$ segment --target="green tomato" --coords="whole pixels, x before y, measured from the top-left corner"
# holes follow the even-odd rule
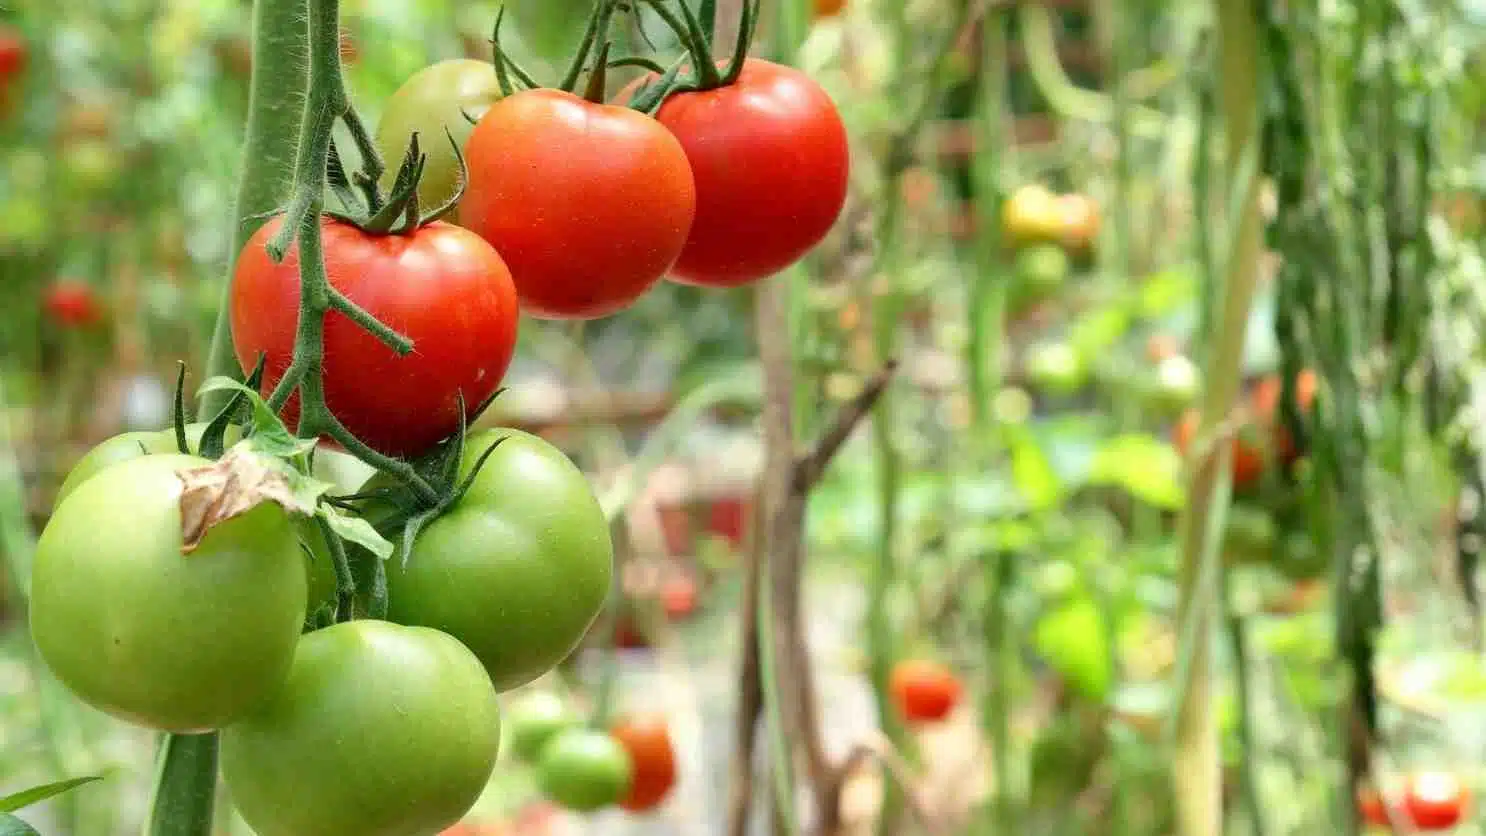
[[[72,188],[85,192],[96,192],[106,190],[115,184],[121,172],[121,161],[118,153],[106,139],[82,139],[70,143],[62,149],[61,158],[66,181]]]
[[[1037,388],[1048,393],[1061,396],[1071,395],[1082,388],[1087,378],[1087,370],[1077,351],[1071,344],[1059,341],[1040,344],[1032,348],[1027,358],[1025,371],[1028,379]]]
[[[1091,598],[1085,596],[1072,599],[1042,617],[1034,629],[1034,645],[1040,655],[1077,691],[1090,699],[1102,700],[1108,695],[1112,680],[1110,651],[1111,641],[1099,608]]]
[[[411,76],[388,100],[377,129],[377,145],[388,166],[383,185],[388,190],[394,183],[399,162],[405,157],[413,132],[418,134],[420,150],[427,158],[419,190],[419,205],[425,212],[436,208],[453,197],[459,182],[460,166],[449,141],[451,134],[461,153],[474,126],[464,117],[464,111],[477,120],[501,95],[492,63],[468,59],[451,59],[428,66]]]
[[[632,777],[632,767],[629,756],[621,744],[607,733],[587,728],[574,728],[559,733],[543,748],[537,767],[538,785],[547,797],[561,806],[579,812],[591,812],[617,803],[627,793]]]
[[[476,658],[455,639],[438,631],[371,620],[351,620],[303,636],[286,684],[271,700],[221,733],[221,760],[224,782],[240,814],[258,836],[432,836],[461,819],[475,803],[493,772],[499,746],[500,722],[497,696]]]
[[[1023,297],[1031,299],[1042,299],[1054,294],[1062,285],[1069,273],[1070,263],[1067,253],[1060,247],[1049,244],[1039,244],[1022,249],[1017,253],[1015,263],[1015,274],[1018,280],[1018,289]]]
[[[84,454],[73,467],[59,488],[56,500],[58,504],[87,479],[113,464],[153,454],[179,453],[174,428],[157,431],[135,431],[122,433],[105,440]],[[202,436],[207,425],[204,421],[186,425],[187,447],[193,453],[199,453]],[[225,441],[229,446],[238,439],[241,431],[229,426]]]
[[[542,691],[527,695],[509,707],[506,712],[506,742],[504,748],[520,760],[527,762],[536,761],[546,743],[562,731],[580,725],[580,719],[570,711],[562,699],[551,692]]]
[[[56,509],[38,542],[32,576],[30,625],[38,651],[56,676],[84,701],[109,714],[148,727],[177,732],[205,732],[226,725],[267,698],[285,681],[303,623],[306,592],[304,564],[288,513],[269,501],[212,528],[195,551],[183,555],[179,471],[208,464],[207,460],[177,453],[140,457],[110,466],[78,486]]]
[[[1177,415],[1195,403],[1201,391],[1201,374],[1195,363],[1183,355],[1172,355],[1159,361],[1147,383],[1150,403],[1155,411],[1163,415]]]
[[[583,473],[557,449],[535,435],[502,428],[470,434],[458,478],[463,481],[484,451],[499,442],[464,497],[442,516],[425,526],[413,545],[405,568],[396,560],[388,561],[389,620],[444,630],[462,641],[482,660],[498,690],[505,691],[530,682],[557,665],[577,646],[602,608],[613,579],[613,551],[608,523]],[[375,477],[364,490],[383,483],[386,477]]]

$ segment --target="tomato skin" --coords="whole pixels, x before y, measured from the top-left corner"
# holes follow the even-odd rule
[[[286,685],[267,703],[221,733],[222,776],[241,815],[259,836],[391,836],[395,834],[434,834],[460,821],[486,786],[495,765],[500,737],[499,702],[477,659],[454,638],[434,630],[360,618],[304,635]]]
[[[677,779],[677,770],[674,750],[665,717],[656,715],[642,715],[620,719],[609,732],[628,754],[631,766],[631,779],[628,791],[618,802],[623,809],[633,812],[647,811],[659,805],[670,792]]]
[[[47,288],[43,303],[46,314],[56,323],[65,328],[81,328],[96,325],[103,320],[103,307],[92,287],[84,281],[70,279],[60,279]]]
[[[567,729],[580,725],[580,721],[568,708],[561,698],[549,691],[540,691],[529,695],[511,705],[506,712],[506,741],[503,747],[519,760],[530,763],[537,759],[545,745],[556,735]]]
[[[896,664],[890,673],[889,692],[898,710],[907,722],[916,723],[939,721],[948,716],[962,698],[962,687],[958,679],[945,665],[929,660],[904,660]]]
[[[654,120],[628,108],[593,103],[561,90],[532,89],[502,99],[486,111],[467,142],[470,183],[460,209],[460,222],[492,244],[509,265],[524,309],[535,317],[553,319],[592,319],[608,316],[630,305],[663,276],[680,255],[696,211],[696,188],[681,144]]]
[[[608,734],[586,728],[573,728],[558,734],[544,748],[537,767],[538,784],[546,796],[563,807],[580,812],[591,812],[617,803],[627,795],[632,778],[632,769],[628,755],[620,743]]]
[[[675,282],[711,287],[735,287],[765,278],[799,260],[831,230],[845,203],[849,168],[849,151],[845,129],[833,101],[812,78],[793,68],[750,57],[732,86],[669,96],[655,116],[680,142],[696,181],[696,217],[683,250],[668,276]],[[641,82],[635,82],[620,97],[626,101]]]
[[[22,73],[27,63],[29,52],[28,44],[20,31],[8,25],[0,25],[0,84]]]
[[[608,523],[583,473],[557,449],[533,434],[503,429],[469,434],[459,478],[464,480],[483,451],[500,441],[466,494],[450,511],[427,525],[414,543],[407,567],[388,561],[389,620],[444,629],[464,643],[482,660],[498,690],[506,691],[532,681],[555,666],[577,646],[603,606],[613,579],[613,551]]]
[[[469,231],[438,221],[409,235],[372,236],[344,223],[328,219],[323,223],[324,251],[330,284],[357,304],[413,341],[415,350],[403,358],[337,311],[329,313],[324,324],[324,397],[329,408],[351,432],[377,450],[393,456],[417,456],[455,431],[459,420],[458,393],[472,410],[498,388],[514,351],[518,316],[514,287],[501,257]],[[245,373],[255,366],[260,351],[267,354],[262,392],[270,393],[292,360],[299,297],[298,246],[291,249],[281,264],[274,264],[263,247],[282,225],[282,216],[270,220],[252,237],[240,255],[231,286],[231,321],[235,353]],[[297,392],[282,412],[291,428],[299,421]]]
[[[487,61],[468,59],[452,59],[433,64],[410,76],[387,101],[376,131],[376,143],[388,166],[383,178],[383,188],[390,190],[395,181],[399,162],[407,152],[412,134],[417,132],[421,152],[427,155],[419,190],[419,206],[426,212],[437,208],[453,196],[459,183],[460,168],[449,141],[450,134],[463,151],[474,128],[461,111],[477,119],[501,96],[493,65]],[[458,218],[451,215],[448,220],[457,224]]]
[[[1455,827],[1461,820],[1468,802],[1468,791],[1457,777],[1445,772],[1424,772],[1411,775],[1405,785],[1404,808],[1417,829],[1424,831],[1446,830]]]
[[[182,555],[179,471],[207,464],[207,460],[178,454],[149,455],[112,465],[82,482],[59,504],[39,540],[32,577],[31,628],[39,652],[56,676],[84,701],[113,716],[150,728],[187,733],[210,731],[233,721],[266,699],[284,682],[299,639],[306,598],[304,561],[288,514],[276,504],[264,503],[211,529],[194,553]]]

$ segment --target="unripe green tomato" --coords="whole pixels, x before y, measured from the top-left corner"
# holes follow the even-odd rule
[[[1110,645],[1111,641],[1103,616],[1094,600],[1086,596],[1078,596],[1067,601],[1041,618],[1034,629],[1034,644],[1038,653],[1075,689],[1090,699],[1102,700],[1108,695],[1112,681]]]
[[[116,463],[83,482],[58,505],[38,542],[31,580],[31,631],[40,655],[57,678],[85,702],[109,714],[146,727],[181,733],[198,733],[221,728],[263,702],[285,682],[304,618],[306,583],[304,561],[287,511],[269,501],[213,526],[192,553],[183,553],[180,472],[210,464],[208,460],[177,454],[147,455]]]
[[[61,160],[67,184],[73,189],[83,192],[97,192],[105,190],[115,184],[121,171],[119,152],[105,139],[80,139],[67,144],[61,151]]]
[[[438,631],[361,618],[304,635],[287,681],[272,699],[221,733],[222,778],[239,813],[258,836],[432,836],[462,819],[488,784],[496,761],[500,737],[499,701],[478,660],[454,638]]]
[[[559,733],[544,747],[537,765],[538,785],[548,798],[565,808],[580,812],[591,812],[617,803],[627,793],[632,777],[632,767],[628,754],[616,740],[607,733],[586,728],[574,728]]]
[[[506,740],[503,748],[523,762],[535,762],[546,744],[558,733],[581,724],[581,720],[570,710],[559,696],[545,690],[526,695],[506,709]]]
[[[507,691],[534,680],[561,662],[578,645],[603,606],[613,580],[613,551],[608,522],[584,474],[562,452],[537,436],[509,428],[470,433],[456,483],[466,479],[483,453],[498,443],[464,496],[445,513],[425,526],[412,546],[406,567],[395,559],[388,562],[389,620],[443,629],[464,643],[482,660],[498,690]],[[364,491],[386,483],[386,477],[374,477]],[[366,515],[374,520],[378,511],[369,508]]]
[[[58,504],[87,479],[110,465],[147,455],[179,452],[174,428],[156,431],[132,431],[113,436],[89,450],[74,465],[58,490],[56,500]],[[207,426],[206,422],[195,422],[186,425],[187,447],[192,454],[200,452],[201,439]],[[229,427],[224,439],[225,445],[229,446],[237,441],[241,431],[235,427]]]
[[[1028,379],[1034,387],[1046,393],[1061,396],[1071,395],[1083,387],[1087,379],[1087,370],[1076,349],[1070,343],[1059,341],[1034,346],[1027,357],[1025,370]]]
[[[1195,363],[1184,355],[1178,354],[1161,359],[1153,370],[1147,383],[1150,404],[1153,410],[1161,415],[1167,416],[1179,414],[1194,404],[1201,392],[1201,374]]]
[[[1069,257],[1062,248],[1050,244],[1039,244],[1023,248],[1017,253],[1015,267],[1019,294],[1025,299],[1043,299],[1055,294],[1063,284],[1069,272]]]
[[[382,187],[390,190],[395,180],[399,163],[403,160],[414,132],[418,134],[420,150],[427,158],[419,190],[419,207],[426,212],[438,207],[453,197],[459,181],[460,168],[449,139],[451,135],[462,153],[473,127],[462,111],[477,119],[501,96],[492,63],[468,59],[451,59],[431,65],[414,74],[389,98],[377,128],[376,139],[379,150],[387,164]]]

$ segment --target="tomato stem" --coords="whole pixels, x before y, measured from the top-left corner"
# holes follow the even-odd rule
[[[575,92],[579,78],[587,66],[589,57],[592,53],[595,43],[607,43],[610,24],[615,5],[614,0],[604,0],[594,4],[594,9],[588,20],[582,40],[558,88],[568,92]],[[603,63],[602,54],[593,71],[597,72]],[[590,80],[589,89],[593,86]]]
[[[604,102],[607,85],[607,73],[606,73],[611,42],[606,40],[600,47],[585,89],[584,98],[590,102],[600,104]]]

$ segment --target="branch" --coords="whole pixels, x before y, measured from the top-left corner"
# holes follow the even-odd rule
[[[812,449],[794,462],[791,490],[801,495],[807,494],[819,481],[834,456],[860,423],[870,412],[890,381],[899,366],[898,359],[890,359],[868,381],[857,395],[840,408],[832,422],[820,436]]]

